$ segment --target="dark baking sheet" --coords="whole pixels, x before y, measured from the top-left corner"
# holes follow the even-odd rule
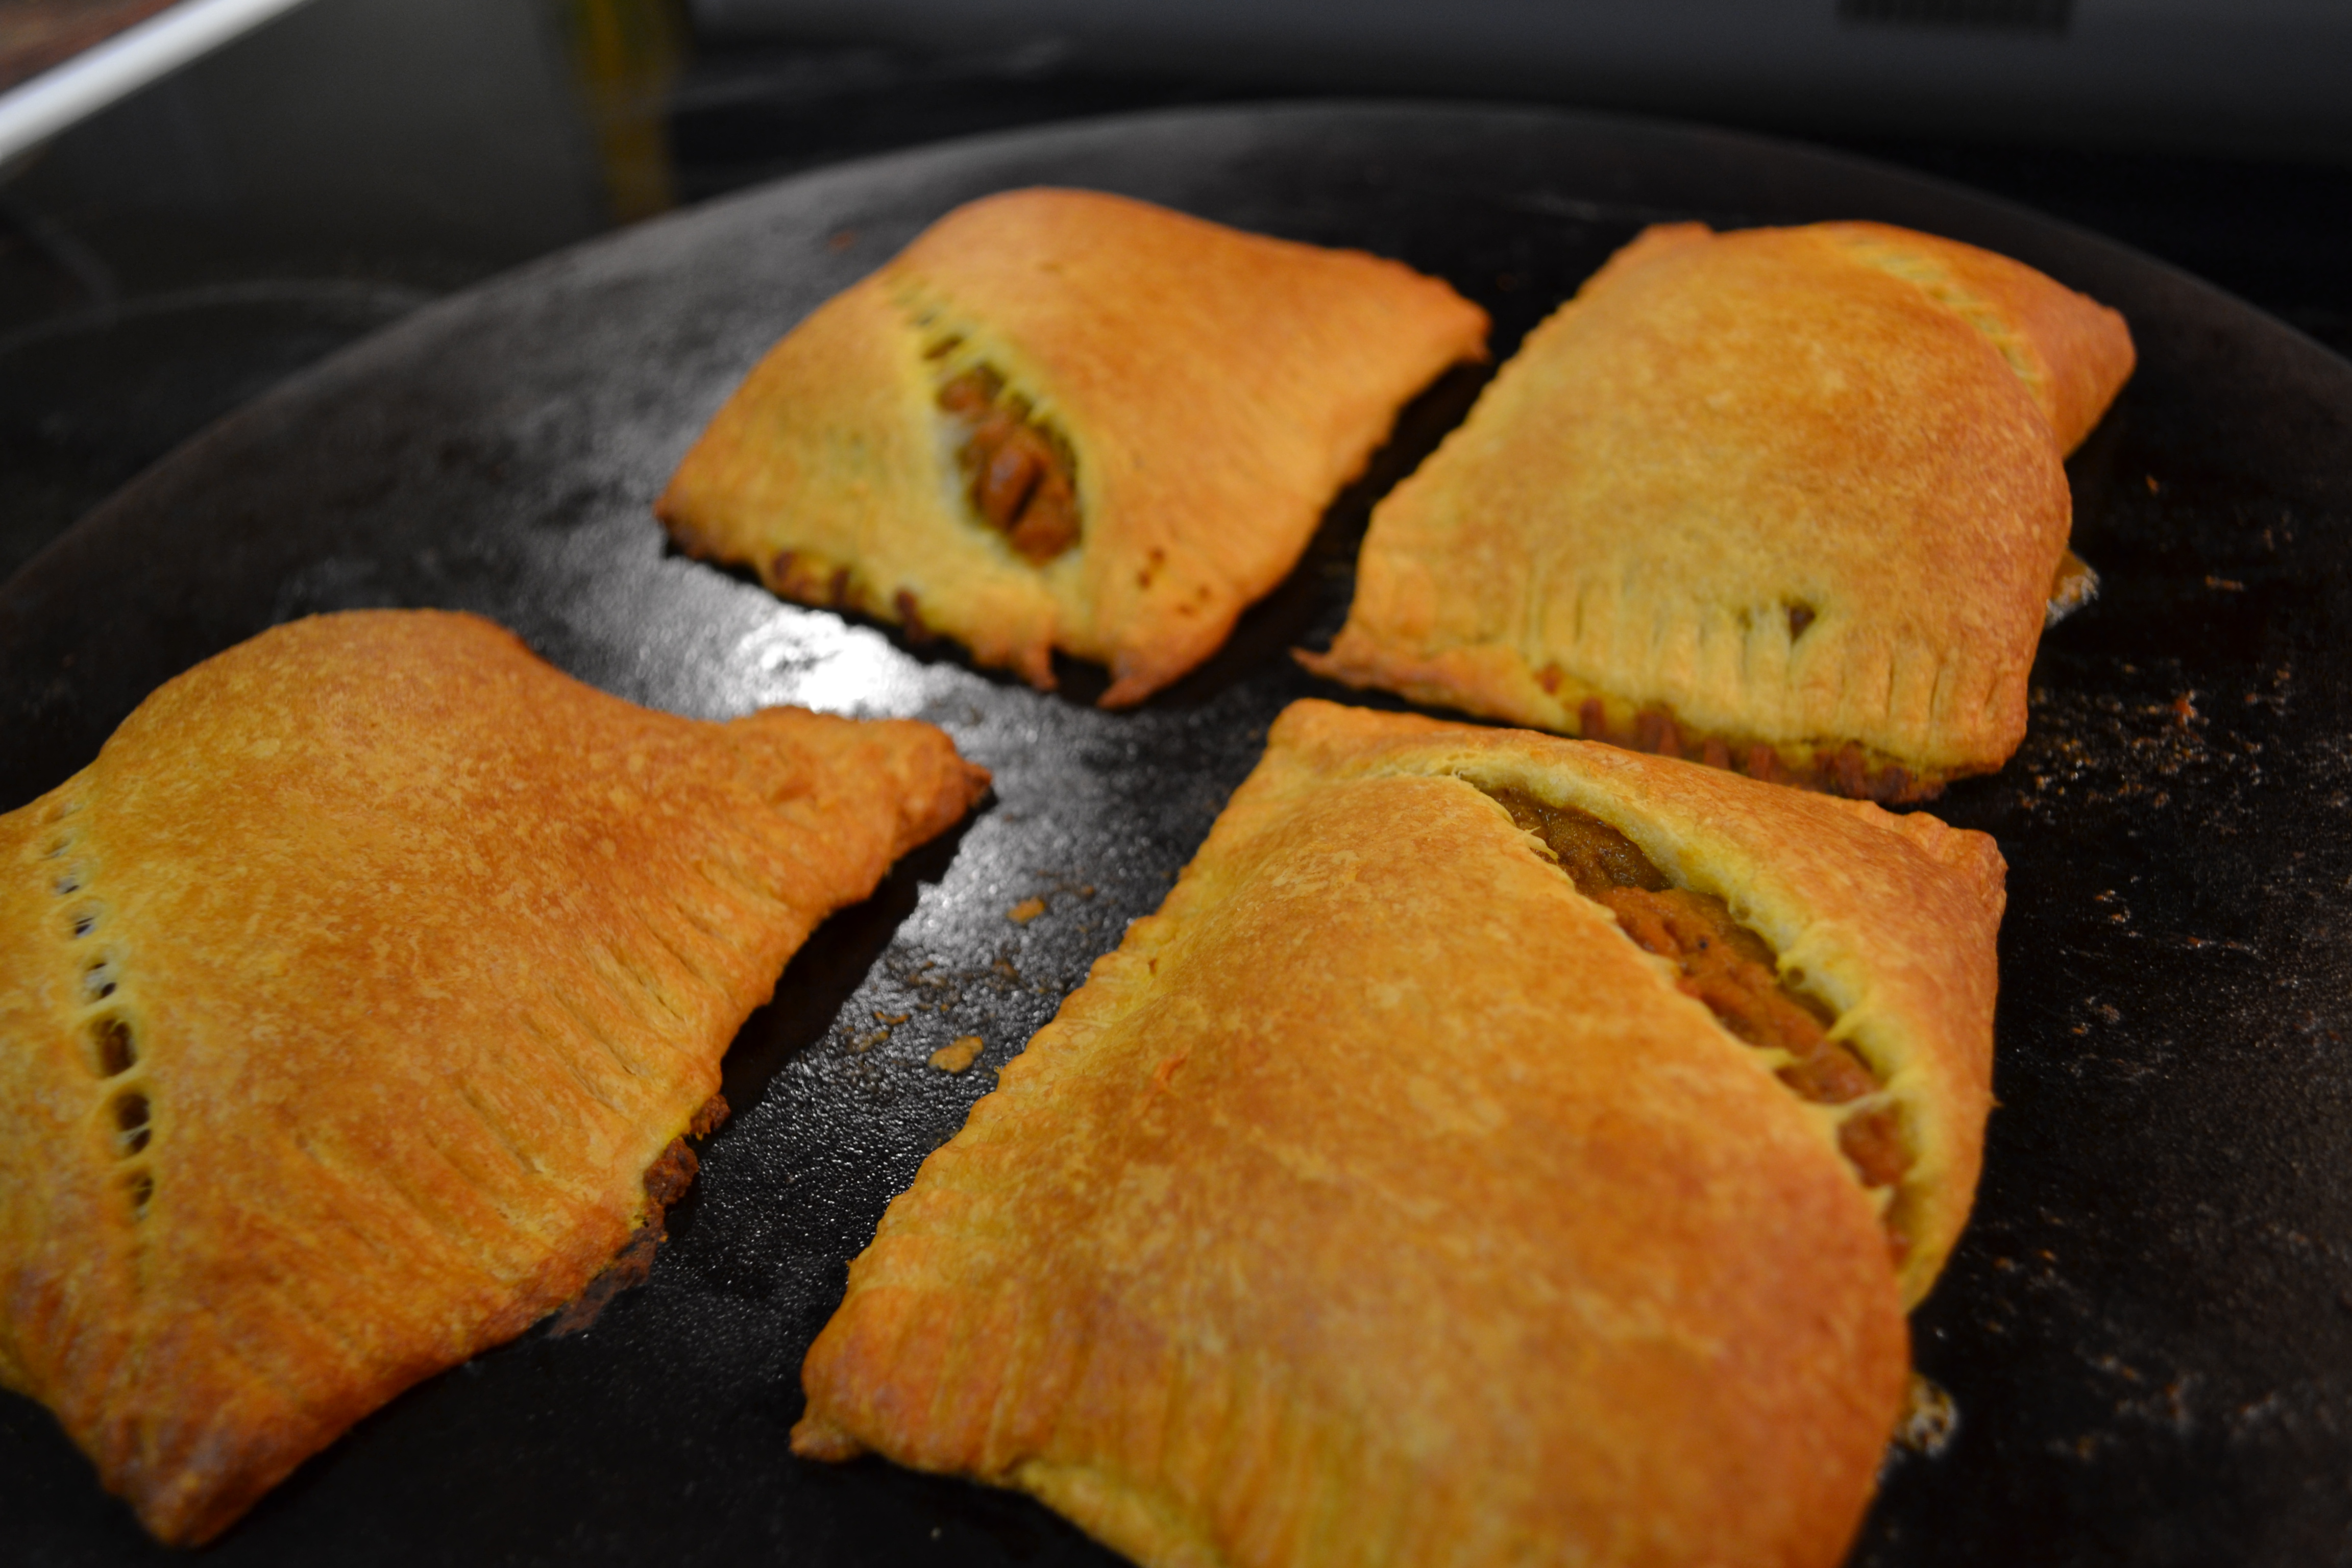
[[[803,176],[556,258],[419,314],[302,376],[165,460],[0,587],[0,810],[58,783],[162,679],[278,620],[341,606],[445,605],[493,616],[574,674],[641,702],[715,717],[776,701],[934,719],[997,773],[994,804],[819,932],[729,1058],[733,1104],[651,1279],[575,1339],[530,1335],[405,1394],[302,1469],[206,1555],[222,1563],[719,1563],[1102,1564],[1107,1554],[1026,1500],[868,1462],[834,1469],[788,1457],[799,1361],[885,1204],[1129,919],[1154,908],[1289,699],[1318,689],[1282,653],[1337,629],[1366,507],[1465,407],[1476,378],[1459,374],[1418,405],[1372,476],[1337,506],[1307,559],[1210,666],[1135,713],[1083,707],[1100,679],[1073,665],[1064,695],[1045,696],[668,553],[646,505],[699,426],[768,342],[953,204],[1036,181],[1118,189],[1254,229],[1376,250],[1445,277],[1496,312],[1501,352],[1643,222],[1693,216],[1722,226],[1864,216],[1928,228],[2012,254],[2124,310],[2143,357],[2117,407],[2074,462],[2077,545],[2106,575],[2105,595],[2044,638],[2027,744],[2003,774],[1953,789],[1941,814],[1998,835],[2011,863],[1995,1112],[1975,1223],[1915,1324],[1917,1363],[1957,1399],[1960,1426],[1942,1454],[1893,1458],[1854,1558],[1869,1564],[2315,1563],[2352,1559],[2352,1032],[2351,648],[2352,365],[2203,285],[2116,247],[1953,188],[1805,149],[1700,130],[1554,113],[1321,106],[1161,115],[966,142]],[[58,1564],[162,1560],[37,1406],[0,1394],[0,1557]],[[982,1068],[950,1079],[924,1058],[965,1032],[988,1041]],[[1004,910],[1034,895],[1050,910],[1021,927]]]

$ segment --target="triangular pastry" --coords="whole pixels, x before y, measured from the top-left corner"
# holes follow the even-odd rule
[[[2015,261],[1950,241],[1870,223],[1713,234],[1691,223],[1647,229],[1533,332],[1435,455],[1374,510],[1349,622],[1328,654],[1304,656],[1318,673],[1496,717],[1879,800],[1927,798],[1950,777],[1999,768],[2023,737],[2028,675],[2045,617],[2083,596],[2091,581],[2066,550],[2072,508],[2062,458],[2096,423],[2134,364],[2121,317]]]
[[[211,659],[150,695],[80,773],[0,821],[0,1383],[44,1402],[158,1538],[190,1544],[215,1535],[296,1465],[403,1388],[510,1336],[578,1294],[691,1176],[685,1134],[718,1090],[721,1052],[827,911],[866,896],[896,857],[953,825],[986,784],[936,728],[771,710],[721,725],[646,710],[570,679],[487,621],[439,612],[356,612],[284,625]]]
[[[1969,1207],[1987,1109],[2001,858],[1982,834],[1577,741],[1298,702],[1158,914],[1137,922],[888,1210],[805,1363],[797,1452],[834,1459],[864,1451],[1031,1492],[1150,1568],[1422,1563],[1834,1563],[1856,1529],[1906,1385],[1906,1305],[1926,1290]]]
[[[780,595],[846,608],[965,644],[977,659],[1050,689],[1055,648],[1109,666],[1106,707],[1135,703],[1209,657],[1244,609],[1287,574],[1337,491],[1360,471],[1405,402],[1454,362],[1483,356],[1486,317],[1444,284],[1389,260],[1243,233],[1124,197],[1037,188],[992,196],[950,212],[880,270],[829,301],[777,344],[717,415],[670,481],[657,511],[689,552],[750,566]]]

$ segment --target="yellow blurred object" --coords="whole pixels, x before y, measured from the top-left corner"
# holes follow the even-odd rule
[[[568,0],[564,9],[570,33],[576,79],[585,103],[614,222],[625,225],[666,211],[675,204],[665,118],[667,93],[682,68],[688,35],[681,0]]]

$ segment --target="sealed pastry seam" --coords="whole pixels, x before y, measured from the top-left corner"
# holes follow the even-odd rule
[[[1988,342],[2031,392],[2055,426],[2053,395],[2047,369],[2033,353],[2029,339],[1995,310],[1990,301],[1967,289],[1935,258],[1904,246],[1889,235],[1831,227],[1833,242],[1855,259],[1914,285],[1935,302],[1957,315]]]
[[[1584,775],[1497,761],[1469,752],[1452,759],[1438,752],[1364,770],[1355,777],[1454,777],[1492,800],[1498,791],[1517,790],[1554,805],[1578,810],[1626,836],[1675,886],[1721,900],[1738,924],[1761,938],[1772,950],[1778,976],[1790,989],[1817,996],[1833,1014],[1826,1037],[1857,1055],[1875,1080],[1874,1091],[1836,1104],[1807,1102],[1806,1110],[1890,1228],[1909,1304],[1923,1297],[1950,1244],[1940,1214],[1920,1215],[1936,1207],[1951,1163],[1938,1120],[1919,1114],[1919,1101],[1937,1088],[1916,1061],[1904,1023],[1875,1009],[1866,969],[1833,931],[1802,914],[1801,906],[1764,872],[1740,887],[1727,883],[1693,843]],[[1893,1110],[1905,1156],[1902,1175],[1894,1184],[1874,1185],[1839,1142],[1847,1122]],[[1669,958],[1643,952],[1657,984],[1698,1011],[1737,1048],[1738,1059],[1768,1074],[1792,1064],[1788,1052],[1742,1042],[1718,1014],[1677,985],[1680,973]],[[1926,1219],[1930,1234],[1916,1241],[1905,1227]],[[1635,940],[1604,910],[1604,917],[1630,943]],[[1555,858],[1548,847],[1535,852],[1549,863]]]
[[[1834,1014],[1825,1021],[1824,1040],[1829,1046],[1853,1047],[1871,1075],[1870,1087],[1842,1099],[1822,1099],[1787,1085],[1804,1100],[1854,1178],[1866,1188],[1883,1217],[1888,1217],[1913,1162],[1906,1117],[1885,1131],[1901,1143],[1901,1168],[1890,1181],[1885,1173],[1865,1170],[1843,1141],[1849,1127],[1902,1110],[1902,1100],[1888,1086],[1886,1067],[1853,1039],[1852,1009],[1822,1009]],[[1787,1080],[1790,1072],[1805,1065],[1788,1047],[1744,1039],[1723,1013],[1684,984],[1684,972],[1673,956],[1646,946],[1614,913],[1611,920],[1628,941],[1643,949],[1651,972],[1664,987],[1698,1001],[1717,1027],[1746,1047],[1748,1058]],[[1775,981],[1798,1004],[1822,1008],[1805,969],[1777,946],[1771,944]],[[1704,887],[1668,877],[1667,889],[1696,892],[1722,902],[1735,925],[1727,936],[1756,936],[1748,914]],[[1459,774],[1491,799],[1498,799],[1498,789]],[[1899,1258],[1909,1247],[1899,1231],[1892,1238]],[[1585,814],[1610,829],[1620,826],[1599,813]],[[1544,844],[1539,852],[1555,865],[1561,862],[1552,849]],[[1540,784],[1519,786],[1539,799]],[[1580,885],[1578,891],[1591,901],[1599,902]],[[1567,803],[1552,799],[1544,803],[1557,807]],[[1704,950],[1709,939],[1702,935],[1697,943]],[[1541,835],[1529,833],[1542,846]]]
[[[115,1165],[121,1209],[133,1222],[143,1219],[153,1194],[152,1168],[146,1155],[159,1131],[160,1109],[151,1098],[141,1058],[135,990],[126,990],[126,954],[105,930],[105,905],[99,895],[79,830],[87,826],[80,799],[68,796],[55,803],[47,834],[27,840],[27,858],[56,900],[56,915],[45,924],[56,945],[56,983],[69,998],[68,1049],[78,1049],[93,1091],[86,1119],[88,1142]],[[0,1351],[0,1373],[8,1363]]]
[[[1076,442],[1037,368],[1027,363],[1016,346],[992,334],[982,325],[909,278],[895,293],[932,387],[933,416],[939,437],[939,468],[947,508],[1003,547],[1006,566],[1024,565],[1039,574],[1063,618],[1073,615],[1076,581],[1083,577],[1084,519],[1096,502],[1091,489],[1096,464],[1078,460]],[[967,389],[983,389],[992,403],[1035,439],[1025,445],[1046,470],[1004,499],[1013,517],[992,517],[982,493],[990,475],[973,470],[992,453],[974,454],[976,416],[960,416],[955,395]],[[1043,493],[1056,483],[1067,486],[1074,516],[1066,536],[1032,549],[1020,546],[1016,529],[1019,514],[1046,498]]]
[[[1739,849],[1689,808],[1667,812],[1642,805],[1645,792],[1612,784],[1612,774],[1656,769],[1613,750],[1526,737],[1532,747],[1445,742],[1460,727],[1420,720],[1440,737],[1419,746],[1403,737],[1366,762],[1351,758],[1332,766],[1330,777],[1453,777],[1485,794],[1510,788],[1586,814],[1626,836],[1675,885],[1722,900],[1734,919],[1771,947],[1778,973],[1820,999],[1835,1015],[1828,1037],[1855,1052],[1878,1081],[1878,1095],[1837,1105],[1806,1107],[1832,1145],[1843,1122],[1884,1106],[1896,1106],[1908,1163],[1897,1187],[1873,1189],[1873,1200],[1905,1249],[1899,1266],[1906,1304],[1923,1299],[1964,1222],[1979,1155],[1976,1142],[1990,1099],[1989,1058],[1969,1065],[1969,1050],[1989,1047],[1990,974],[1980,994],[1964,988],[1951,998],[1960,1016],[1959,1043],[1921,1053],[1922,1032],[1948,1022],[1923,1015],[1920,994],[1885,995],[1845,918],[1831,922],[1806,912],[1816,901],[1796,888],[1771,858]],[[2002,904],[2000,859],[1990,838],[1948,828],[1927,814],[1892,815],[1866,802],[1803,797],[1801,808],[1861,817],[1945,867],[1998,918]],[[1704,1004],[1691,1001],[1749,1068],[1769,1072],[1778,1060],[1736,1039]],[[1343,721],[1322,717],[1349,711],[1310,701],[1294,705],[1292,723],[1305,736]],[[1576,767],[1547,766],[1528,755],[1549,750]],[[1652,972],[1673,989],[1672,965],[1655,959]],[[1983,1047],[1965,1045],[1970,1027],[1988,1030]]]

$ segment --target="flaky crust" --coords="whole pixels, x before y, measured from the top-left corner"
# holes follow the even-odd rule
[[[646,1174],[718,1088],[720,1053],[816,921],[870,890],[896,855],[951,826],[986,783],[935,729],[773,710],[719,725],[644,710],[562,677],[487,621],[436,612],[356,612],[283,626],[212,659],[152,694],[80,774],[0,821],[0,1382],[45,1402],[158,1538],[186,1544],[214,1536],[295,1466],[404,1386],[511,1335],[575,1295],[649,1216]]]
[[[1695,224],[1646,230],[1535,331],[1437,454],[1374,510],[1349,621],[1328,655],[1307,657],[1319,673],[1554,731],[1583,734],[1596,711],[1621,735],[1644,712],[1727,743],[1725,762],[1759,745],[1810,779],[1814,762],[1852,746],[1899,796],[2002,763],[2024,733],[2026,681],[2071,520],[2063,455],[2098,419],[2133,364],[2121,317],[2020,264],[1958,244],[1872,224],[1713,234]]]
[[[887,1213],[804,1365],[800,1453],[839,1458],[861,1450],[1031,1491],[1149,1568],[1216,1564],[1834,1563],[1859,1520],[1905,1382],[1903,1299],[1875,1206],[1838,1151],[1834,1132],[1587,900],[1473,781],[1526,785],[1596,809],[1676,870],[1705,864],[1741,907],[1853,996],[1852,1036],[1884,1041],[1930,1001],[1959,1011],[1931,1040],[1904,1039],[1900,1093],[1955,1076],[1981,1089],[1999,861],[1981,837],[1601,747],[1299,702],[1159,914],[1136,923]],[[1974,1131],[1954,1120],[1940,1183],[1974,1165]],[[1907,958],[1900,949],[1937,918],[1958,922]]]
[[[1483,356],[1486,317],[1444,285],[1393,262],[1242,233],[1121,197],[1042,188],[1007,193],[956,208],[879,271],[822,307],[775,347],[719,413],[677,471],[656,510],[683,546],[699,555],[752,565],[776,593],[953,637],[981,659],[1050,687],[1055,648],[1109,665],[1107,707],[1139,701],[1213,652],[1241,611],[1288,573],[1329,501],[1384,438],[1398,408],[1452,362]],[[1084,532],[1079,546],[1040,569],[971,513],[935,399],[944,369],[990,363],[1073,448]]]

